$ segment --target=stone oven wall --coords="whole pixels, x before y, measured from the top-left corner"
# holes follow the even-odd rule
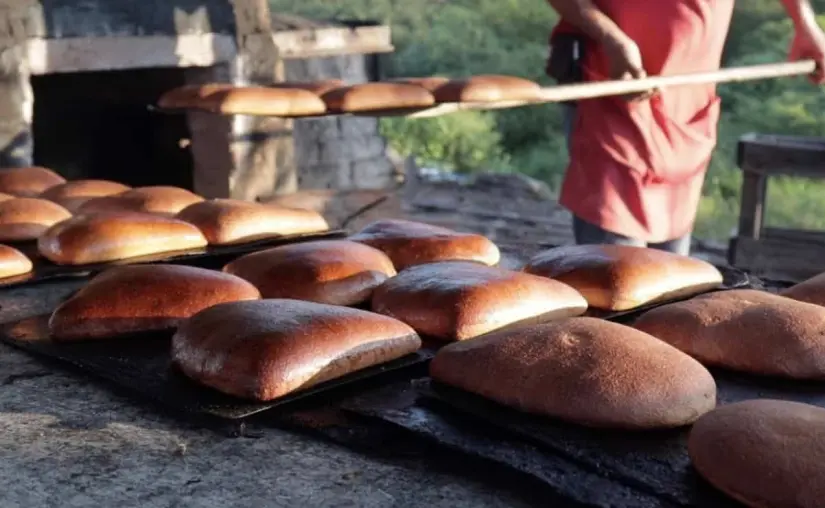
[[[386,140],[379,134],[378,120],[370,117],[332,117],[295,121],[293,130],[299,189],[380,189],[393,186],[398,180],[398,172],[388,156]],[[337,78],[349,83],[361,83],[377,79],[370,61],[376,56],[352,55],[286,61],[285,78],[289,81],[306,81]]]

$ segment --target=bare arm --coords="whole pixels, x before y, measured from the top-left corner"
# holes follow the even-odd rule
[[[564,20],[576,27],[589,37],[601,43],[614,43],[612,42],[628,39],[621,29],[590,0],[548,0],[548,2]]]
[[[809,0],[780,0],[789,16],[792,20],[797,29],[809,29],[817,26],[816,15],[812,6]]]
[[[795,35],[789,53],[790,60],[813,59],[817,64],[817,69],[811,77],[812,81],[818,84],[825,84],[825,34],[819,26],[810,0],[780,0],[795,26]]]

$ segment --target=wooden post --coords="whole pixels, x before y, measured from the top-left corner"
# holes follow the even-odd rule
[[[743,168],[743,181],[740,208],[739,229],[738,236],[751,239],[759,239],[761,235],[764,220],[767,185],[767,174],[748,171],[747,168]]]

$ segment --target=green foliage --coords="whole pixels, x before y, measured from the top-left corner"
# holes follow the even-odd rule
[[[543,0],[272,0],[273,10],[324,19],[342,18],[379,20],[391,23],[396,51],[389,63],[390,76],[461,76],[484,73],[510,74],[548,83],[544,73],[548,34],[558,18]],[[424,120],[388,119],[381,126],[393,147],[403,154],[415,154],[424,162],[463,172],[486,170],[517,171],[544,180],[557,189],[563,175],[567,157],[558,106],[551,105],[492,112],[470,112]],[[738,218],[741,175],[735,164],[737,139],[746,132],[825,136],[825,92],[802,79],[783,79],[720,86],[719,92],[724,102],[719,143],[706,180],[697,223],[697,235],[724,239],[732,232]],[[793,29],[778,0],[749,0],[736,2],[736,11],[724,58],[724,66],[784,61]],[[825,183],[789,178],[770,181],[767,222],[772,225],[825,229]],[[825,14],[825,0],[814,0],[815,9]]]

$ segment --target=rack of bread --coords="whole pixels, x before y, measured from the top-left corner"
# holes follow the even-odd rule
[[[789,402],[744,402],[728,406],[717,369],[757,378],[769,376],[793,382],[825,382],[825,275],[788,287],[779,294],[760,290],[754,279],[694,258],[638,247],[591,245],[554,247],[538,253],[517,269],[501,268],[499,246],[483,236],[405,220],[384,219],[342,237],[311,239],[254,249],[212,267],[160,262],[107,267],[89,276],[80,289],[47,314],[5,325],[0,339],[23,349],[69,362],[111,382],[160,402],[226,418],[238,418],[383,372],[429,362],[431,385],[481,399],[536,422],[534,428],[559,422],[582,429],[600,429],[614,433],[696,428],[687,445],[669,443],[689,453],[698,471],[721,490],[754,506],[770,506],[779,494],[742,483],[716,462],[737,466],[749,456],[752,477],[789,474],[783,468],[810,470],[811,438],[798,438],[789,446],[777,442],[784,427],[806,431],[825,422],[825,409]],[[58,265],[98,263],[169,249],[230,245],[280,234],[324,232],[327,224],[312,212],[224,200],[206,200],[183,189],[151,187],[130,189],[113,182],[62,182],[47,170],[27,168],[0,177],[0,191],[11,195],[0,203],[0,230],[13,220],[27,223],[27,238],[36,240],[39,254]],[[783,457],[771,464],[750,449],[746,438],[732,438],[729,455],[721,459],[713,444],[731,432],[740,432]],[[2,245],[3,267],[24,272],[32,263],[21,251]],[[805,387],[825,405],[825,384]],[[813,484],[797,485],[800,496],[813,496]],[[26,210],[36,210],[35,218],[19,219]]]
[[[339,80],[276,83],[268,86],[237,86],[225,83],[212,83],[179,87],[163,93],[153,108],[168,112],[194,110],[224,115],[272,116],[286,118],[307,118],[338,115],[385,116],[403,116],[411,118],[427,118],[467,110],[492,110],[631,94],[670,87],[703,84],[739,82],[811,74],[815,69],[815,62],[805,61],[745,66],[709,72],[649,77],[633,80],[602,81],[542,88],[538,83],[519,77],[503,75],[476,75],[458,79],[442,77],[411,77],[349,85]]]

